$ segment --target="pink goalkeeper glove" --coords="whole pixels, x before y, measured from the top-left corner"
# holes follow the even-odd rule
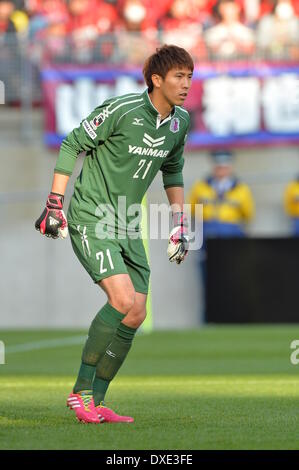
[[[35,228],[42,234],[55,239],[59,237],[62,238],[66,238],[68,234],[68,227],[67,220],[64,213],[62,209],[63,208],[64,196],[56,193],[50,193],[47,200],[46,207],[43,212],[39,218],[35,223]]]
[[[180,264],[185,258],[187,256],[189,244],[188,229],[188,224],[186,215],[182,212],[177,212],[173,214],[173,223],[174,227],[170,233],[167,252],[170,262],[176,261],[177,264]]]

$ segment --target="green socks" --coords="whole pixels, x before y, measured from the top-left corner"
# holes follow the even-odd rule
[[[114,377],[123,363],[131,347],[134,336],[137,330],[120,323],[114,336],[107,348],[105,353],[96,366],[96,375],[93,384],[93,394],[95,406],[99,405],[101,401],[103,401],[110,382]]]
[[[96,406],[103,401],[110,382],[114,377],[123,363],[131,347],[133,339],[137,330],[121,323],[125,315],[118,311],[108,303],[98,312],[90,327],[82,355],[82,361],[77,379],[73,391],[75,393],[84,390],[93,390],[94,401]]]
[[[107,303],[98,313],[92,322],[88,333],[88,337],[85,344],[82,355],[82,361],[77,380],[73,391],[76,393],[83,390],[91,389],[96,366],[98,362],[105,352],[113,337],[122,319],[126,316]]]
[[[95,366],[92,366],[85,364],[82,361],[79,371],[78,377],[75,385],[73,390],[75,394],[76,393],[80,391],[86,390],[90,390],[92,387],[92,382],[94,377],[95,371]]]

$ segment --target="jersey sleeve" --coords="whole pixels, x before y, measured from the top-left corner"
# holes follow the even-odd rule
[[[74,169],[75,163],[78,156],[81,152],[94,149],[100,144],[106,140],[111,136],[115,129],[118,116],[118,112],[111,109],[112,103],[108,100],[98,107],[87,117],[81,122],[80,126],[76,128],[63,140],[54,171],[55,173],[59,173],[71,176]]]
[[[164,188],[166,189],[170,187],[177,186],[184,186],[182,169],[183,171],[184,162],[183,153],[185,144],[190,127],[190,120],[187,126],[186,126],[184,131],[180,133],[180,138],[177,144],[161,166],[162,175]]]

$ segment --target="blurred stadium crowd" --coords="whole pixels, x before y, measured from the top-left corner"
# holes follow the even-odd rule
[[[151,51],[161,43],[174,43],[188,49],[196,61],[209,60],[224,60],[257,58],[294,61],[299,60],[299,0],[160,0],[156,2],[149,0],[0,0],[0,47],[4,46],[6,42],[18,43],[27,38],[32,48],[32,55],[39,59],[61,62],[99,62],[141,64]]]

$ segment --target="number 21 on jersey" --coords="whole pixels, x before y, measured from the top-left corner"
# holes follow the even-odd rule
[[[140,175],[141,177],[141,173],[140,173],[144,166],[146,162],[146,159],[141,159],[139,162],[137,171],[135,173],[133,177],[134,178],[139,178]],[[146,166],[146,167],[142,174],[142,178],[143,180],[146,176],[152,164],[152,159]]]

